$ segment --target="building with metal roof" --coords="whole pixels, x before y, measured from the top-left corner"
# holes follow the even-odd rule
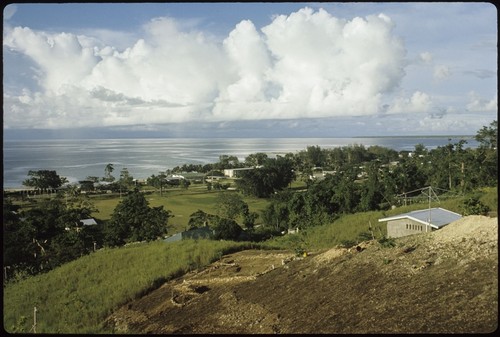
[[[380,222],[387,222],[387,236],[395,238],[424,232],[428,232],[439,229],[461,218],[460,214],[441,208],[427,208],[429,209],[418,210],[393,216],[384,218],[377,220]]]
[[[84,226],[98,225],[97,224],[97,222],[92,218],[88,218],[90,219],[86,219],[80,220],[80,223]]]

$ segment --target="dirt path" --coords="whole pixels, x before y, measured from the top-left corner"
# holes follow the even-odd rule
[[[385,248],[375,241],[365,242],[349,250],[337,248],[299,258],[288,252],[250,250],[228,255],[200,272],[193,272],[170,282],[142,298],[122,307],[109,317],[107,322],[118,332],[155,333],[466,333],[490,332],[497,329],[498,319],[498,219],[472,216],[462,219],[436,232],[399,238],[395,247]]]

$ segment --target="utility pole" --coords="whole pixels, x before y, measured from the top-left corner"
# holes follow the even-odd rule
[[[164,171],[160,171],[160,177],[159,175],[160,181],[160,196],[162,196],[163,184],[163,182],[165,178],[165,173]]]
[[[428,206],[429,210],[428,225],[426,227],[426,233],[428,230],[429,225],[430,227],[431,221],[431,186],[429,186],[428,197]]]
[[[10,266],[5,266],[4,269],[4,275],[5,281],[7,281],[7,277],[8,277],[7,273],[7,269],[10,269]]]
[[[36,318],[37,309],[35,305],[34,310],[33,321],[33,325],[30,331],[31,331],[32,329],[33,333],[37,333],[36,332],[37,316]]]

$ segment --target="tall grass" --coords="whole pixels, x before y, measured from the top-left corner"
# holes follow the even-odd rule
[[[169,244],[160,241],[151,243],[141,243],[113,249],[104,249],[66,264],[49,272],[15,283],[6,285],[4,289],[4,327],[9,332],[29,332],[33,322],[33,309],[37,308],[36,333],[103,333],[108,332],[102,324],[103,319],[119,306],[160,286],[164,281],[180,275],[192,269],[204,266],[216,260],[228,252],[259,247],[259,245],[226,241],[188,240]]]
[[[428,203],[418,203],[383,211],[374,211],[343,215],[331,223],[321,226],[314,227],[303,230],[295,235],[288,235],[271,240],[267,243],[280,248],[295,249],[300,248],[313,251],[326,249],[343,244],[348,241],[355,243],[362,241],[373,234],[377,239],[387,235],[386,223],[378,222],[378,219],[399,214],[421,209],[428,207]],[[491,211],[490,213],[496,216],[498,207],[497,187],[493,188],[486,188],[466,195],[447,198],[442,197],[439,201],[435,201],[431,202],[431,207],[440,207],[461,214],[463,202],[468,199],[472,195],[479,196],[480,201],[489,207]],[[370,233],[370,225],[372,229]]]

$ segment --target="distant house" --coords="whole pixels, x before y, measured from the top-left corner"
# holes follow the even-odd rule
[[[240,173],[243,171],[253,170],[255,168],[253,167],[248,167],[244,168],[238,168],[228,169],[224,169],[224,175],[227,177],[231,178],[235,178],[239,177]]]
[[[166,177],[165,182],[169,185],[180,185],[181,180],[185,180],[185,177],[181,175],[170,175]]]
[[[171,242],[180,241],[184,239],[209,239],[214,233],[212,229],[211,229],[207,226],[204,227],[194,228],[189,229],[189,230],[178,233],[175,234],[165,239],[164,238],[164,242]]]
[[[90,219],[86,219],[80,220],[80,223],[84,226],[88,226],[97,225],[97,222],[92,218],[88,218]]]
[[[97,223],[94,218],[90,218],[86,219],[82,219],[75,223],[75,225],[74,229],[78,232],[83,228],[87,226],[92,226],[97,225]],[[69,226],[64,229],[69,230],[70,230]]]
[[[378,222],[387,222],[387,235],[394,238],[425,232],[430,232],[441,228],[461,218],[460,214],[441,208],[431,208],[429,209],[419,210],[401,214],[390,217],[379,219]]]
[[[334,175],[336,174],[336,170],[330,171],[325,170],[321,167],[314,167],[311,169],[312,173],[309,177],[310,180],[315,180],[319,181],[325,179],[327,175]]]
[[[210,175],[211,176],[206,176],[205,178],[205,182],[215,182],[225,177],[221,176],[218,176]]]

